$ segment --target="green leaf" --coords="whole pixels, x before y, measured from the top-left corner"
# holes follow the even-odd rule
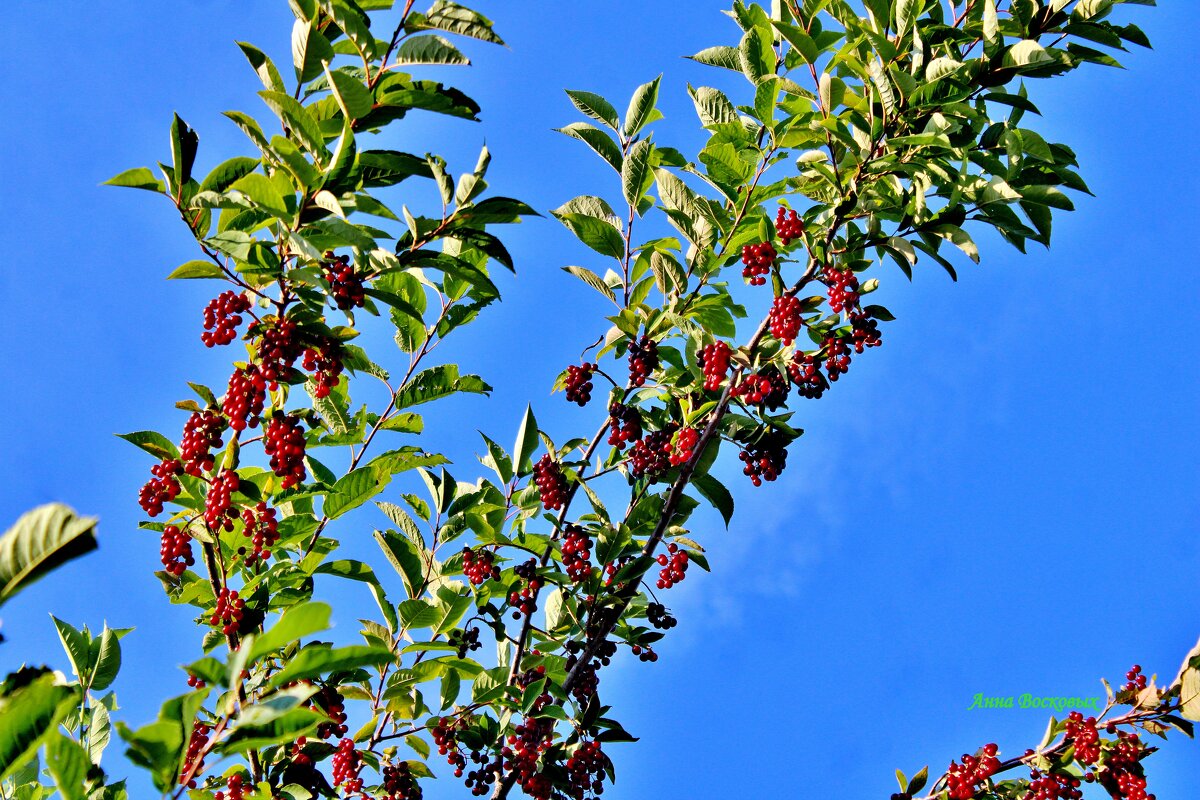
[[[756,26],[747,31],[744,35],[739,47],[739,58],[742,72],[750,82],[756,85],[764,79],[775,75],[775,55],[771,42],[761,29]]]
[[[402,579],[406,590],[410,598],[416,598],[423,592],[426,581],[424,562],[416,546],[410,538],[390,532],[374,531],[374,537],[391,565]]]
[[[246,42],[236,42],[244,54],[266,89],[281,92],[286,91],[282,78],[274,64],[268,56],[256,47]]]
[[[41,506],[23,515],[0,538],[0,605],[8,600],[18,591],[66,562],[97,548],[94,530],[97,522],[95,518],[77,516],[73,510],[62,504],[53,503]]]
[[[621,173],[623,158],[619,146],[611,137],[599,129],[587,123],[577,122],[555,130],[566,135],[584,142],[616,170]]]
[[[812,64],[816,62],[820,52],[819,48],[812,38],[800,27],[782,22],[775,21],[774,26],[784,38],[802,58],[805,64]]]
[[[82,632],[71,625],[51,615],[52,621],[59,635],[60,640],[71,664],[73,673],[82,681],[86,678],[91,666],[89,642],[87,637]]]
[[[198,136],[176,113],[173,118],[171,129],[171,142],[174,170],[175,183],[179,187],[186,185],[191,179],[191,174],[198,148]]]
[[[85,782],[91,762],[87,754],[76,742],[60,733],[56,733],[46,742],[46,761],[47,767],[58,791],[63,800],[84,800],[87,796],[85,789]]]
[[[491,387],[478,376],[472,375],[459,376],[457,365],[447,364],[424,370],[413,378],[397,395],[396,409],[398,410],[440,399],[459,392],[485,394],[491,393]]]
[[[212,261],[191,260],[178,267],[167,276],[167,280],[182,279],[204,279],[223,278],[225,273]]]
[[[742,69],[741,57],[738,48],[726,46],[717,46],[706,49],[687,58],[706,65],[719,67],[741,73]]]
[[[243,194],[253,203],[277,218],[282,219],[288,219],[290,215],[283,198],[278,189],[271,179],[260,173],[248,173],[231,185],[229,191],[237,191]]]
[[[606,220],[590,215],[575,213],[561,213],[557,210],[551,213],[583,243],[601,255],[616,258],[623,258],[625,246],[622,234]]]
[[[692,483],[700,494],[712,504],[721,514],[728,529],[734,512],[734,499],[726,487],[721,482],[711,475],[701,474],[693,476]]]
[[[101,762],[102,756],[110,740],[112,727],[108,710],[101,702],[93,705],[88,726],[88,754],[92,763],[98,766]]]
[[[314,22],[297,19],[293,27],[292,40],[292,57],[297,79],[302,83],[309,81],[321,74],[324,67],[324,62],[333,60],[335,55],[330,43]]]
[[[527,405],[527,409],[520,425],[513,451],[513,462],[517,467],[517,475],[527,475],[532,469],[532,456],[538,445],[538,426],[531,405]]]
[[[176,459],[180,456],[173,442],[163,435],[153,431],[140,431],[126,434],[117,434],[117,436],[135,445],[146,452],[160,459]]]
[[[165,186],[162,181],[158,180],[150,169],[142,167],[125,170],[101,184],[122,187],[142,189],[161,193],[165,191]]]
[[[1044,64],[1055,63],[1054,57],[1041,45],[1036,40],[1026,39],[1020,41],[1009,47],[1004,56],[1003,63],[1006,67],[1034,66]]]
[[[316,686],[301,685],[281,690],[244,708],[238,720],[238,727],[261,727],[272,723],[297,708],[318,690]]]
[[[622,168],[622,183],[624,197],[630,205],[635,208],[639,207],[644,192],[651,180],[650,157],[653,151],[653,145],[647,138],[637,142],[629,151]]]
[[[262,656],[286,646],[302,638],[329,629],[332,609],[328,604],[320,602],[306,602],[288,607],[276,623],[256,638],[249,654],[249,661],[253,662]]]
[[[655,119],[656,107],[661,79],[660,75],[652,81],[640,86],[635,90],[626,113],[624,123],[624,133],[627,138],[631,138],[638,134],[644,127]]]
[[[394,63],[404,65],[469,65],[470,61],[466,56],[443,37],[435,35],[427,35],[409,38],[398,48],[393,58]]]
[[[328,722],[328,715],[306,708],[296,708],[263,725],[239,725],[215,750],[227,756],[279,744],[295,742],[298,737],[312,734],[322,722]]]
[[[370,92],[364,84],[356,77],[340,70],[331,71],[326,67],[325,73],[330,83],[333,94],[344,115],[347,120],[355,120],[364,117],[371,112],[374,101]]]
[[[584,91],[566,90],[569,97],[577,109],[586,115],[604,124],[616,133],[619,128],[619,122],[616,110],[607,100],[600,95]]]
[[[362,645],[356,645],[339,648],[331,648],[312,646],[300,650],[287,664],[284,668],[271,678],[271,686],[279,686],[296,681],[316,678],[335,672],[382,665],[393,661],[394,656],[387,648]]]
[[[26,761],[34,756],[43,739],[53,731],[75,704],[75,691],[67,686],[56,685],[54,674],[46,673],[19,688],[4,691],[0,698],[0,780],[6,780]]]
[[[323,510],[325,516],[334,519],[351,510],[360,506],[368,500],[382,492],[391,479],[391,475],[387,470],[377,467],[364,467],[353,470],[336,482],[325,499]]]
[[[566,266],[561,269],[581,279],[584,283],[598,291],[611,301],[616,303],[616,297],[612,289],[605,283],[601,277],[594,272],[584,267],[578,266]]]
[[[92,666],[90,681],[90,689],[94,691],[100,691],[110,686],[116,678],[121,666],[122,659],[118,633],[105,625],[99,640],[99,650]]]

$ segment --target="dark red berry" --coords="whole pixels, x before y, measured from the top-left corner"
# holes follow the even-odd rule
[[[250,299],[231,290],[224,292],[210,302],[203,311],[204,332],[200,335],[202,342],[208,347],[219,345],[226,345],[233,341],[236,336],[236,328],[243,322],[240,314],[248,311],[251,307]]]

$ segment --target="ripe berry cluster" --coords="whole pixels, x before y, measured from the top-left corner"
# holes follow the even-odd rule
[[[339,309],[344,311],[357,307],[362,307],[365,302],[365,294],[362,278],[356,272],[348,256],[344,255],[334,258],[332,253],[326,252],[326,258],[333,259],[325,263],[323,277],[330,286],[329,294]]]
[[[362,791],[363,781],[358,777],[361,766],[361,757],[356,749],[352,739],[347,738],[340,741],[333,756],[331,767],[333,782],[336,787],[344,787],[345,792],[349,795]]]
[[[830,386],[821,370],[822,362],[817,354],[797,351],[793,356],[787,368],[790,379],[798,388],[798,392],[801,396],[811,399],[819,399]]]
[[[448,637],[448,642],[452,647],[456,648],[458,658],[465,658],[469,652],[479,649],[482,645],[479,640],[479,629],[474,627],[466,629],[456,629],[451,631]]]
[[[191,543],[191,538],[187,533],[172,525],[168,525],[164,529],[161,536],[160,557],[166,572],[177,577],[182,575],[187,567],[194,565]]]
[[[803,221],[798,216],[796,210],[786,210],[781,206],[777,212],[775,223],[776,231],[781,244],[786,247],[794,240],[801,238],[804,234],[805,228]]]
[[[548,510],[557,510],[563,507],[566,501],[568,492],[568,485],[559,465],[547,452],[534,466],[533,471],[534,482],[538,488],[542,504]]]
[[[512,614],[513,619],[520,619],[521,615],[530,616],[537,610],[537,593],[541,587],[541,582],[536,576],[537,560],[533,558],[515,567],[513,573],[526,584],[522,587],[519,582],[513,586],[508,596],[509,604],[515,608]]]
[[[668,460],[672,466],[679,466],[686,463],[692,458],[694,450],[699,440],[699,432],[693,427],[683,427],[675,434],[668,451]]]
[[[316,399],[326,398],[338,384],[343,368],[341,348],[335,340],[325,340],[306,348],[303,355],[303,368],[311,374],[315,386],[313,393]]]
[[[1097,779],[1113,798],[1121,800],[1155,800],[1155,795],[1146,793],[1147,783],[1140,760],[1154,750],[1144,746],[1137,734],[1119,731],[1117,743],[1106,750],[1103,771],[1097,773]]]
[[[740,452],[739,457],[744,464],[743,473],[749,477],[754,486],[761,486],[763,480],[772,481],[776,480],[786,466],[787,452],[786,443],[781,433],[773,430],[766,435],[756,444],[748,446]]]
[[[759,244],[745,245],[742,250],[741,259],[744,266],[743,271],[743,277],[749,279],[750,285],[755,286],[763,285],[767,282],[765,276],[769,274],[777,257],[777,252],[771,243],[764,242]]]
[[[222,403],[222,411],[229,420],[229,426],[236,431],[257,427],[264,407],[267,381],[263,374],[258,368],[251,364],[236,370],[229,379],[228,388]]]
[[[949,768],[946,785],[951,800],[969,800],[975,796],[977,789],[999,770],[998,747],[995,743],[984,746],[982,757],[963,754],[960,763],[952,763]]]
[[[310,703],[328,717],[329,721],[320,723],[316,732],[317,737],[323,739],[346,736],[348,732],[347,717],[344,706],[345,702],[344,698],[334,685],[326,685],[310,698]]]
[[[733,396],[742,398],[747,404],[764,406],[767,410],[775,410],[786,404],[790,389],[788,381],[778,369],[769,365],[752,375],[745,376],[732,390]]]
[[[657,653],[648,645],[642,645],[634,644],[631,648],[632,654],[638,657],[641,662],[655,662],[659,659]]]
[[[447,758],[447,762],[453,767],[455,777],[463,777],[466,762],[457,736],[469,726],[466,719],[439,718],[431,731],[432,737],[439,753]],[[471,762],[479,766],[468,774],[464,782],[474,797],[487,795],[501,765],[498,760],[491,763],[485,753],[478,749],[472,749],[470,753]]]
[[[647,619],[653,627],[664,630],[670,629],[676,626],[677,621],[667,610],[664,604],[652,602],[647,605]]]
[[[412,774],[408,762],[401,761],[394,764],[385,764],[382,768],[383,789],[384,793],[378,800],[422,800],[423,792],[420,786]]]
[[[183,466],[177,459],[165,459],[151,468],[152,478],[140,488],[138,503],[150,517],[156,516],[162,512],[165,503],[172,501],[181,493],[182,487],[177,479],[178,475],[183,474]]]
[[[1081,712],[1071,711],[1065,723],[1065,737],[1073,742],[1075,759],[1081,763],[1087,765],[1095,764],[1100,756],[1101,745],[1095,717],[1084,718]]]
[[[567,367],[567,375],[565,383],[566,393],[566,399],[582,407],[590,401],[593,388],[592,376],[594,372],[598,370],[598,365],[586,362],[579,366],[572,365]]]
[[[704,388],[709,391],[717,390],[727,375],[730,363],[731,350],[725,342],[717,341],[702,348],[699,355],[699,361],[704,377]]]
[[[882,344],[880,332],[878,328],[878,322],[863,312],[853,312],[849,315],[852,328],[850,338],[856,352],[860,354],[868,347],[876,347]]]
[[[244,556],[247,564],[252,564],[257,561],[268,561],[271,555],[270,549],[279,540],[278,525],[275,509],[271,508],[264,502],[259,502],[253,509],[247,508],[242,511],[243,529],[243,536],[249,539],[252,547],[248,554],[245,547],[239,548],[239,554]]]
[[[527,718],[523,723],[516,726],[506,740],[506,744],[501,750],[505,769],[516,774],[518,783],[526,794],[535,800],[549,800],[552,792],[552,784],[548,777],[540,773],[538,763],[543,753],[548,750],[550,745],[549,736],[553,728],[552,721]]]
[[[239,477],[235,471],[226,469],[214,476],[205,499],[205,522],[210,529],[215,531],[223,527],[228,531],[233,529],[232,519],[237,517],[237,511],[231,511],[232,493],[238,489],[240,484]]]
[[[278,382],[293,365],[304,349],[297,323],[290,318],[275,319],[272,324],[260,324],[252,327],[250,333],[259,337],[258,348],[258,355],[261,373],[272,391],[278,389]]]
[[[193,412],[185,425],[180,444],[180,458],[187,474],[197,477],[213,469],[215,461],[211,451],[222,446],[222,433],[225,427],[225,421],[215,411],[207,410],[202,412]]]
[[[236,336],[236,328],[243,322],[240,314],[249,311],[251,304],[247,296],[230,291],[224,292],[210,302],[203,311],[204,332],[201,333],[201,340],[208,347],[219,345],[226,345],[233,341]]]
[[[629,452],[629,469],[634,478],[646,477],[650,483],[655,483],[671,466],[670,453],[672,449],[671,442],[674,432],[671,427],[650,433],[635,443]]]
[[[648,376],[660,366],[657,343],[645,335],[640,340],[630,343],[628,352],[629,378],[631,385],[637,387],[643,386]]]
[[[209,619],[210,624],[221,629],[224,634],[230,635],[236,632],[244,615],[245,607],[245,600],[239,597],[238,591],[222,588],[217,596],[215,608]]]
[[[213,800],[243,800],[245,788],[245,778],[240,772],[228,777],[226,784],[226,789],[221,791],[217,791]]]
[[[563,567],[571,580],[577,584],[591,576],[592,566],[590,559],[591,555],[592,541],[584,529],[575,525],[567,525],[561,546]]]
[[[775,298],[769,316],[769,327],[772,335],[784,345],[791,345],[796,338],[803,326],[803,320],[801,314],[802,305],[800,300],[793,296],[784,295]]]
[[[500,568],[494,565],[494,554],[485,550],[476,551],[469,547],[464,547],[462,554],[463,571],[471,584],[477,586],[481,585],[490,579],[500,579]]]
[[[201,754],[206,748],[211,730],[210,726],[200,721],[194,721],[178,782],[181,785],[185,784],[185,778],[190,770],[193,774],[192,778],[186,781],[186,785],[190,790],[196,788],[195,776],[200,775],[204,768],[204,762]],[[191,768],[196,765],[194,770]]]
[[[840,376],[846,373],[851,362],[850,349],[845,340],[831,334],[825,338],[823,347],[825,354],[825,367],[830,381],[836,382]]]
[[[297,419],[291,416],[274,416],[264,432],[264,451],[270,458],[270,466],[275,474],[282,477],[281,488],[288,489],[303,481],[307,477],[304,464],[305,450],[305,437],[303,429]]]
[[[615,402],[609,408],[609,431],[608,444],[622,451],[629,442],[639,440],[643,437],[642,417],[635,407]]]
[[[1141,666],[1134,664],[1126,674],[1127,682],[1122,689],[1127,692],[1137,692],[1147,687],[1147,677],[1142,672]]]
[[[828,287],[829,304],[832,311],[839,313],[846,309],[851,309],[857,306],[859,299],[858,291],[859,283],[857,276],[850,269],[840,269],[828,265],[824,270],[822,279]]]
[[[668,553],[660,553],[656,558],[657,563],[662,567],[656,585],[658,589],[668,589],[684,580],[689,561],[688,554],[675,543],[670,543],[667,548]]]
[[[602,751],[600,743],[592,741],[582,743],[565,763],[569,786],[568,793],[575,800],[581,800],[590,793],[597,795],[603,794],[605,771],[608,760]]]
[[[1043,774],[1036,769],[1031,771],[1031,779],[1027,792],[1020,800],[1082,800],[1083,796],[1080,779],[1067,774],[1059,773]]]

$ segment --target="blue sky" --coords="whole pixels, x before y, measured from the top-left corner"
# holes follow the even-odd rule
[[[739,512],[728,532],[713,513],[694,525],[716,569],[671,590],[669,601],[681,620],[652,666],[629,661],[603,675],[603,693],[641,743],[613,749],[619,780],[606,798],[723,797],[738,791],[802,798],[876,798],[894,791],[893,768],[935,770],[989,740],[1011,753],[1037,743],[1047,714],[1031,710],[967,710],[973,695],[1090,695],[1136,662],[1169,678],[1200,631],[1197,437],[1200,372],[1189,337],[1198,322],[1193,233],[1199,222],[1197,191],[1194,11],[1173,3],[1120,11],[1145,29],[1157,48],[1126,56],[1127,71],[1092,69],[1029,87],[1046,114],[1036,125],[1047,138],[1074,146],[1096,198],[1078,198],[1079,212],[1056,219],[1055,249],[1022,255],[982,234],[983,265],[963,267],[955,285],[934,265],[921,265],[911,285],[894,267],[882,267],[880,296],[899,319],[822,401],[802,404],[796,420],[805,430],[780,481],[756,490],[726,463]],[[232,42],[246,38],[285,58],[291,17],[284,2],[213,0],[134,4],[100,1],[17,5],[9,10],[0,125],[0,235],[7,246],[0,369],[10,388],[1,395],[0,523],[39,503],[60,499],[101,518],[101,550],[35,586],[5,608],[0,665],[9,670],[25,660],[65,665],[46,611],[79,624],[138,627],[125,641],[126,668],[115,686],[130,723],[151,720],[161,699],[184,688],[177,664],[199,652],[187,612],[166,606],[156,578],[158,540],[138,530],[136,496],[150,462],[112,433],[153,427],[176,437],[185,417],[171,407],[193,379],[221,386],[228,361],[199,345],[200,310],[217,287],[160,279],[193,254],[168,205],[148,195],[97,186],[119,170],[165,158],[170,114],[176,110],[201,134],[200,168],[249,150],[223,109],[259,111],[256,79]],[[470,169],[484,140],[493,152],[492,187],[545,211],[576,195],[617,192],[609,173],[583,146],[550,130],[577,119],[562,88],[601,91],[622,108],[634,86],[664,72],[660,141],[692,154],[702,139],[685,88],[721,77],[679,57],[735,37],[714,1],[480,3],[512,49],[470,46],[474,69],[432,73],[459,85],[484,105],[483,124],[415,117],[390,147],[445,152],[455,171]],[[479,427],[509,442],[528,399],[555,436],[595,426],[595,416],[548,394],[554,376],[603,330],[602,301],[558,267],[593,260],[554,220],[543,218],[508,232],[519,274],[500,278],[505,300],[446,352],[497,387],[492,399],[456,401],[429,426],[469,478]],[[1174,740],[1151,760],[1151,784],[1162,798],[1182,797],[1200,773],[1200,746]],[[444,784],[435,796],[462,796]]]

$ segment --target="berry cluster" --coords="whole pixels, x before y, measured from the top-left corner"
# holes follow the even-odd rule
[[[344,311],[357,307],[362,307],[366,301],[362,278],[356,272],[348,256],[344,255],[334,258],[332,253],[327,252],[325,257],[333,260],[326,262],[323,277],[330,286],[329,294],[339,309]]]
[[[765,285],[766,281],[765,276],[769,274],[777,257],[777,253],[772,244],[767,241],[759,244],[745,245],[742,250],[741,259],[744,266],[743,271],[743,277],[749,279],[750,285],[755,286]]]
[[[238,489],[240,484],[239,477],[235,471],[226,469],[214,477],[211,483],[205,499],[205,522],[210,529],[215,531],[223,526],[225,530],[232,530],[233,526],[231,517],[237,517],[236,511],[231,513],[232,493]]]
[[[742,398],[747,404],[760,405],[770,410],[774,410],[786,404],[790,389],[788,381],[778,369],[769,365],[755,374],[745,376],[732,390],[733,396]]]
[[[243,800],[245,788],[245,778],[240,772],[227,778],[226,789],[221,791],[216,792],[214,800]]]
[[[862,354],[867,347],[876,347],[882,344],[880,332],[878,328],[878,322],[863,312],[854,312],[849,315],[852,328],[850,338],[856,352]]]
[[[222,411],[229,420],[229,426],[236,431],[257,427],[264,406],[267,384],[267,380],[259,369],[252,364],[236,370],[229,379],[228,388],[222,403]]]
[[[775,223],[776,230],[781,244],[786,247],[794,240],[801,238],[804,234],[805,228],[803,221],[798,216],[796,210],[786,210],[781,206],[777,212]]]
[[[639,440],[643,437],[642,417],[635,407],[615,402],[609,408],[609,431],[608,444],[622,451],[629,442]]]
[[[552,792],[552,785],[548,777],[538,771],[538,762],[543,753],[550,748],[549,734],[552,730],[552,720],[528,719],[516,726],[506,740],[506,745],[501,750],[505,769],[516,774],[518,782],[525,793],[535,800],[549,800]]]
[[[412,774],[408,762],[401,761],[395,764],[387,764],[382,767],[383,788],[384,794],[377,800],[422,800],[423,794],[422,789]]]
[[[655,558],[661,568],[656,585],[658,589],[668,589],[684,580],[689,561],[688,554],[675,543],[670,543],[667,548],[668,553],[661,553]]]
[[[731,350],[725,342],[717,341],[702,348],[699,355],[699,361],[704,377],[704,388],[709,391],[717,390],[725,378],[729,368],[730,362]]]
[[[785,346],[790,345],[796,338],[803,326],[801,301],[793,296],[784,295],[775,298],[769,316],[769,328],[773,336]]]
[[[595,795],[602,794],[606,767],[608,760],[602,751],[600,743],[593,741],[582,743],[565,763],[569,787],[568,794],[576,800],[582,800],[589,792]]]
[[[177,459],[165,459],[151,468],[152,478],[140,488],[138,503],[150,517],[156,516],[162,512],[165,503],[172,501],[179,495],[182,489],[177,476],[183,473],[183,466]]]
[[[653,627],[664,630],[670,629],[676,626],[677,621],[667,610],[664,604],[654,602],[650,602],[647,607],[647,619]]]
[[[275,416],[268,425],[264,433],[264,451],[270,458],[270,466],[275,474],[282,477],[281,488],[288,489],[303,481],[307,475],[304,464],[305,450],[305,438],[303,429],[296,418],[291,416]]]
[[[668,452],[668,460],[672,466],[679,466],[686,463],[692,458],[694,450],[699,441],[699,432],[693,427],[683,427],[675,434]]]
[[[1095,764],[1099,758],[1101,745],[1095,717],[1084,718],[1080,711],[1071,711],[1065,723],[1065,737],[1073,742],[1075,759],[1081,763],[1087,765]]]
[[[310,698],[310,703],[327,716],[329,721],[320,723],[316,732],[317,737],[323,739],[346,736],[348,732],[347,717],[344,706],[345,700],[335,686],[328,685],[323,687]]]
[[[799,395],[811,399],[818,399],[823,395],[825,390],[829,388],[829,384],[821,370],[821,361],[816,354],[796,351],[787,367],[789,377],[793,383],[797,385]]]
[[[253,509],[247,508],[242,511],[243,529],[243,536],[250,540],[252,548],[248,554],[245,547],[239,548],[239,554],[245,556],[246,564],[252,564],[257,561],[266,561],[270,559],[270,549],[279,540],[278,525],[275,509],[271,508],[264,502],[259,502]]]
[[[184,470],[187,474],[197,477],[213,469],[215,460],[211,451],[222,446],[222,434],[225,424],[222,418],[215,411],[207,410],[202,412],[193,412],[185,425],[180,444],[180,458],[183,463]]]
[[[191,543],[191,538],[187,533],[172,525],[168,525],[164,529],[161,536],[160,557],[166,572],[177,577],[182,575],[187,567],[194,565]]]
[[[586,580],[591,575],[592,565],[590,559],[591,555],[592,541],[584,529],[575,525],[567,525],[561,546],[563,567],[571,580],[576,583]]]
[[[846,373],[851,362],[850,349],[846,341],[834,335],[829,335],[825,340],[823,346],[825,354],[825,366],[830,381],[836,382],[840,376]]]
[[[748,446],[740,452],[739,457],[744,464],[743,473],[749,477],[754,486],[761,486],[763,480],[772,481],[776,480],[786,466],[787,452],[787,444],[782,434],[777,431],[771,431],[756,444]]]
[[[1028,790],[1021,800],[1082,800],[1081,780],[1071,775],[1060,773],[1043,774],[1037,770],[1032,770]]]
[[[635,442],[629,453],[629,469],[634,478],[646,477],[650,483],[656,483],[663,473],[670,469],[672,463],[669,456],[672,449],[671,442],[674,432],[670,427],[647,435],[641,440]]]
[[[639,660],[643,662],[656,662],[658,659],[658,654],[648,645],[640,645],[636,644],[631,646],[631,651],[633,655],[638,656]]]
[[[1097,773],[1097,779],[1113,798],[1119,800],[1155,800],[1155,795],[1146,793],[1147,783],[1140,761],[1154,749],[1145,748],[1138,735],[1119,731],[1119,741],[1106,752],[1104,771]]]
[[[361,767],[361,757],[356,749],[352,739],[347,738],[340,741],[333,756],[331,767],[332,776],[335,787],[343,787],[347,795],[362,791],[363,781],[358,777]]]
[[[188,674],[187,685],[190,687],[198,689],[202,689],[206,687],[206,682],[199,677],[193,674]]]
[[[469,652],[479,649],[482,645],[479,640],[479,629],[474,627],[466,629],[458,629],[452,630],[448,636],[448,642],[452,647],[456,648],[458,658],[465,658]]]
[[[858,292],[859,282],[854,272],[848,269],[840,269],[828,265],[824,270],[822,279],[828,287],[829,304],[832,311],[839,313],[846,309],[850,309],[857,306],[859,298]]]
[[[207,746],[211,729],[209,725],[199,721],[194,721],[192,732],[188,740],[187,748],[178,782],[181,785],[185,784],[185,778],[190,771],[194,777],[186,781],[186,785],[190,789],[196,788],[195,776],[200,774],[204,768],[204,763],[202,755]]]
[[[638,341],[630,343],[628,359],[630,384],[635,387],[640,387],[644,385],[647,377],[660,365],[657,343],[647,336],[642,336]]]
[[[590,401],[593,388],[592,376],[598,369],[598,365],[586,362],[579,366],[572,365],[567,368],[567,375],[565,383],[566,393],[566,399],[582,407]]]
[[[983,757],[963,754],[960,763],[952,763],[947,774],[946,784],[951,800],[969,800],[975,796],[977,789],[999,770],[998,747],[993,743],[983,747]]]
[[[542,504],[548,510],[557,510],[563,507],[567,499],[568,485],[559,465],[547,452],[534,466],[533,471],[534,482],[538,488]]]
[[[233,341],[236,336],[236,328],[243,322],[240,314],[249,311],[252,305],[246,296],[230,290],[224,292],[210,302],[203,311],[204,332],[201,333],[201,340],[208,347],[219,345],[226,345]]]
[[[519,619],[523,615],[527,617],[533,614],[537,609],[537,594],[541,587],[541,581],[536,577],[537,560],[532,558],[514,568],[514,573],[526,583],[522,588],[517,583],[510,591],[508,599],[509,603],[515,609],[512,614],[513,619]]]
[[[259,335],[258,355],[261,373],[272,391],[278,389],[278,382],[293,365],[304,349],[299,334],[297,323],[290,319],[282,318],[269,325],[261,324],[253,327],[250,333]]]
[[[303,355],[303,368],[311,374],[314,385],[313,394],[316,399],[326,398],[338,384],[344,367],[340,347],[336,341],[330,339],[306,348]]]
[[[500,568],[494,565],[494,554],[485,550],[476,551],[469,547],[464,547],[462,554],[463,571],[471,584],[475,586],[481,585],[490,579],[500,579]]]
[[[465,764],[465,758],[460,751],[457,740],[457,733],[466,728],[467,722],[463,717],[456,720],[449,718],[439,718],[431,730],[431,735],[434,744],[438,749],[439,754],[446,757],[449,765],[454,767],[454,777],[462,777]]]
[[[1127,682],[1122,689],[1127,692],[1137,692],[1147,687],[1147,677],[1142,672],[1141,666],[1134,664],[1126,674]]]
[[[239,596],[238,591],[222,588],[217,596],[215,608],[209,619],[210,624],[221,629],[224,634],[230,635],[236,632],[244,615],[245,605],[245,600]]]

